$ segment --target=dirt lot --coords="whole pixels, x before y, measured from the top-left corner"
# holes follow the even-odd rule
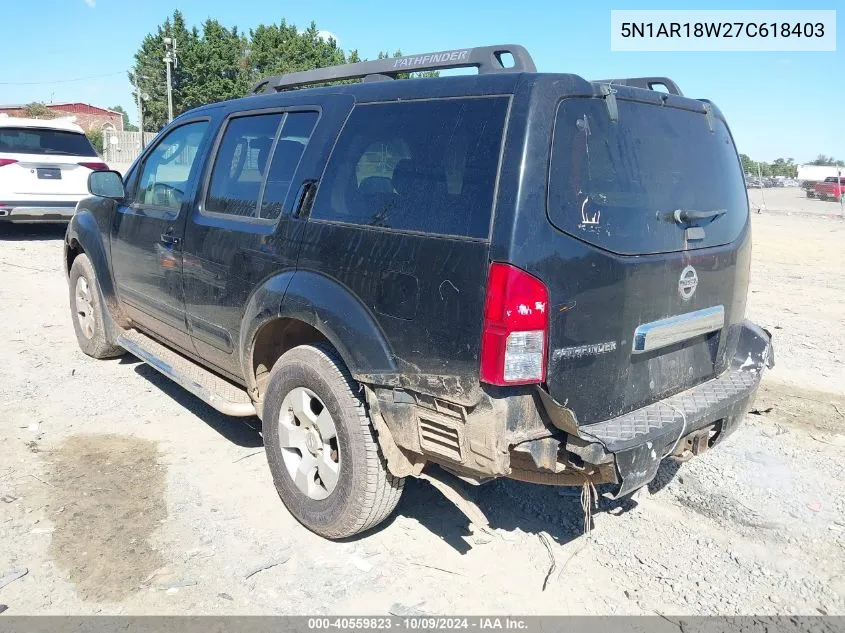
[[[394,519],[363,537],[339,543],[325,541],[301,528],[278,501],[263,454],[256,420],[227,419],[130,357],[96,362],[78,352],[69,318],[59,229],[0,228],[0,311],[4,313],[0,386],[0,582],[8,571],[27,569],[27,575],[0,588],[0,602],[12,614],[191,614],[384,613],[403,609],[428,613],[705,614],[845,613],[845,430],[845,221],[831,217],[835,204],[798,200],[796,192],[780,190],[772,195],[801,208],[754,214],[754,261],[749,316],[774,332],[778,365],[769,375],[745,426],[717,449],[678,468],[667,464],[649,490],[626,502],[602,501],[592,533],[584,537],[578,492],[502,481],[470,490],[496,529],[492,540],[470,534],[466,519],[425,481],[410,481]]]

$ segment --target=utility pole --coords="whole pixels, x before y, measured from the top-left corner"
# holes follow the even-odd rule
[[[175,68],[178,63],[176,51],[176,41],[174,38],[166,37],[163,40],[166,48],[166,52],[163,60],[166,64],[167,97],[168,103],[168,122],[173,120],[172,82],[171,67]]]
[[[140,145],[141,149],[143,149],[145,145],[144,138],[144,127],[143,104],[143,99],[141,91],[139,77],[137,69],[133,72],[133,83],[136,95],[136,99],[138,112],[139,129],[141,134]]]

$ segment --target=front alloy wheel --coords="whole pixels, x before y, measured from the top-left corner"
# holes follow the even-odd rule
[[[91,290],[87,280],[83,275],[77,278],[75,293],[75,300],[76,314],[81,331],[87,339],[92,339],[94,335],[96,324],[94,314],[94,310],[91,299]]]
[[[110,318],[106,309],[94,269],[87,255],[83,253],[75,257],[69,270],[68,287],[68,295],[73,327],[79,347],[86,354],[97,359],[110,358],[122,355],[125,351],[113,342],[106,328],[106,319]]]

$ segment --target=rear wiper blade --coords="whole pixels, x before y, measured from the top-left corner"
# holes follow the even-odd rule
[[[673,219],[679,224],[685,224],[691,221],[717,218],[727,213],[727,209],[702,210],[677,209],[672,212]]]

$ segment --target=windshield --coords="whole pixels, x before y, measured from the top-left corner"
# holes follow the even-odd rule
[[[68,155],[90,157],[96,157],[97,153],[85,135],[75,132],[62,131],[49,129],[29,128],[12,128],[0,127],[0,152],[48,155]]]
[[[660,105],[618,100],[618,122],[611,121],[604,99],[564,99],[558,107],[550,167],[548,202],[548,217],[557,227],[582,240],[620,254],[647,254],[727,244],[738,237],[747,219],[748,206],[746,189],[734,146],[727,128],[721,120],[714,118],[714,132],[710,131],[705,114]],[[694,234],[686,230],[697,226]]]

